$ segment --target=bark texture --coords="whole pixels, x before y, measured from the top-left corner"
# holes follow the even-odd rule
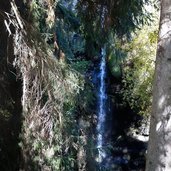
[[[159,38],[157,52],[156,65],[154,85],[153,94],[153,101],[151,121],[150,132],[150,137],[148,149],[147,158],[146,171],[171,171],[171,0],[161,0],[161,14],[160,21]]]

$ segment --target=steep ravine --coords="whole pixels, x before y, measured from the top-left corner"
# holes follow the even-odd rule
[[[139,127],[142,121],[142,117],[138,116],[135,112],[132,111],[128,104],[123,105],[123,101],[122,94],[120,93],[122,86],[121,78],[116,78],[111,74],[109,69],[107,68],[106,73],[106,78],[102,80],[104,81],[103,85],[100,81],[101,75],[102,70],[100,68],[102,59],[100,54],[99,60],[97,60],[94,67],[93,78],[93,84],[95,85],[97,93],[97,98],[96,107],[97,105],[96,113],[97,117],[97,130],[96,134],[97,138],[96,139],[98,143],[99,139],[101,142],[97,144],[98,152],[96,159],[98,170],[121,171],[140,171],[144,170],[145,164],[145,155],[147,144],[147,142],[141,141],[131,135],[134,133],[130,131],[135,130],[143,131]],[[100,86],[105,86],[106,86],[105,90],[107,94],[104,96],[102,100],[106,100],[105,105],[102,105],[106,109],[100,110],[101,104],[100,106],[98,99],[101,92]],[[101,125],[100,139],[99,138],[99,120]],[[104,112],[99,114],[99,110]],[[133,127],[135,129],[129,129]],[[99,147],[102,149],[100,151]]]

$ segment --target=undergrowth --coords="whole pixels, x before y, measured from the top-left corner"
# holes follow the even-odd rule
[[[77,72],[68,67],[66,64],[55,59],[47,44],[42,41],[39,34],[36,29],[31,26],[21,18],[17,8],[14,2],[11,2],[13,16],[7,14],[8,21],[12,24],[15,29],[15,33],[12,35],[10,29],[8,30],[10,35],[8,35],[13,37],[14,51],[15,59],[13,64],[18,71],[20,79],[22,80],[22,103],[23,111],[22,120],[23,120],[20,145],[23,158],[22,168],[27,171],[40,170],[60,170],[71,171],[77,169],[77,156],[78,144],[81,144],[78,134],[78,130],[76,120],[75,99],[79,96],[80,90],[83,90],[85,83],[83,77]]]

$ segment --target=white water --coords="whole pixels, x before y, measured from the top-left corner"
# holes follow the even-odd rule
[[[107,98],[106,91],[106,86],[105,82],[106,74],[106,51],[104,47],[101,52],[101,56],[100,69],[99,75],[100,83],[98,97],[98,102],[99,106],[98,113],[97,133],[97,139],[98,157],[98,162],[102,162],[103,160],[106,156],[105,149],[103,148],[104,142],[104,128],[106,116],[106,102]]]

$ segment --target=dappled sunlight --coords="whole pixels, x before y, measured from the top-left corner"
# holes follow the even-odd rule
[[[0,170],[7,171],[86,171],[140,171],[144,170],[147,156],[147,171],[170,171],[171,141],[171,56],[170,34],[171,28],[169,0],[164,0],[160,3],[167,2],[167,8],[162,19],[159,38],[158,49],[157,48],[158,34],[159,2],[152,0],[52,0],[0,0],[0,93]],[[146,155],[148,139],[149,143],[148,155]],[[150,122],[151,122],[151,132],[149,137]],[[153,78],[156,71],[154,85]],[[151,111],[152,111],[151,120],[149,121]],[[156,57],[156,48],[157,50],[157,61]]]
[[[171,93],[170,80],[171,66],[170,62],[171,54],[170,46],[171,38],[171,28],[170,13],[171,5],[169,1],[162,1],[161,4],[162,8],[161,13],[161,17],[159,35],[156,64],[156,73],[154,85],[153,98],[153,103],[151,121],[150,138],[148,150],[146,171],[150,171],[153,170],[158,171],[162,170],[163,171],[170,171],[171,167],[170,163],[171,163],[171,126]]]
[[[163,105],[165,105],[166,100],[167,96],[166,95],[162,95],[162,96],[159,100],[158,105],[160,109],[161,107],[162,109]]]

